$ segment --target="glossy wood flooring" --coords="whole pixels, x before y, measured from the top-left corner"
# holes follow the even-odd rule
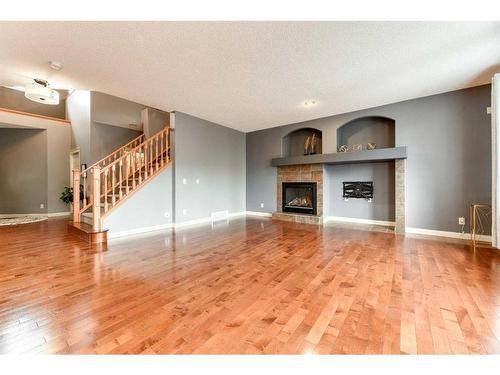
[[[403,237],[388,233],[362,231],[345,228],[320,227],[252,218],[243,218],[213,227],[207,226],[110,242],[107,250],[92,249],[84,242],[68,234],[65,220],[53,220],[10,228],[0,227],[0,353],[352,353],[500,353],[500,255],[489,248],[480,248],[475,253],[464,243]]]

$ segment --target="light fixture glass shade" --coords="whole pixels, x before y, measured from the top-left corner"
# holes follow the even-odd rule
[[[30,100],[40,103],[50,105],[59,105],[59,93],[55,90],[51,89],[48,83],[43,84],[35,81],[35,82],[25,85],[25,97]]]

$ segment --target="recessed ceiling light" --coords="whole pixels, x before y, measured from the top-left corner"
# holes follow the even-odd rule
[[[49,66],[53,69],[57,71],[59,71],[63,68],[63,64],[59,62],[55,61],[49,61]]]
[[[314,100],[307,100],[302,103],[302,105],[305,107],[311,107],[316,105],[318,103]]]

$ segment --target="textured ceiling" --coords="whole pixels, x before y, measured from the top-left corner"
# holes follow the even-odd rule
[[[54,87],[88,89],[104,92],[168,111],[178,110],[243,131],[272,127],[488,83],[493,73],[500,71],[500,22],[200,22],[0,22],[0,85],[11,86],[23,84],[31,77],[49,78]],[[62,61],[64,68],[59,72],[50,70],[46,62],[50,60]],[[308,99],[316,100],[316,106],[303,107],[302,103]]]

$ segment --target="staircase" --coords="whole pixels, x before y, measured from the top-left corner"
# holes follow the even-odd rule
[[[144,185],[167,167],[171,163],[170,152],[170,128],[168,127],[145,140],[143,134],[97,162],[83,171],[72,170],[73,179],[72,183],[73,193],[73,220],[69,224],[70,231],[91,243],[97,243],[106,242],[107,236],[102,224],[105,217]]]

